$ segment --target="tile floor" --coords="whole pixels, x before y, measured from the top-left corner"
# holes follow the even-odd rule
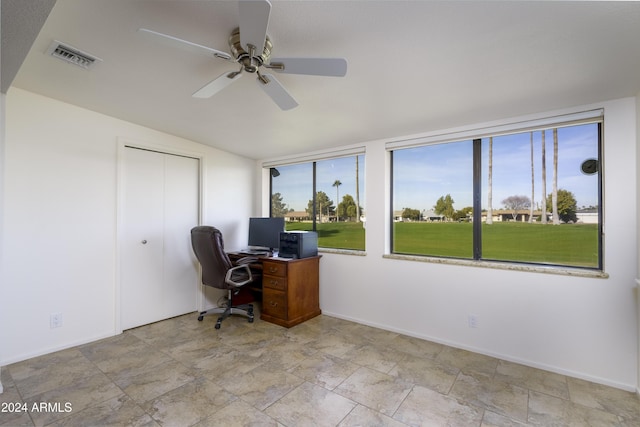
[[[227,319],[220,330],[214,329],[215,316],[198,323],[195,313],[127,331],[121,335],[3,367],[1,371],[5,393],[1,395],[0,426],[315,426],[607,426],[640,426],[640,398],[635,394],[555,374],[322,315],[289,330],[257,319],[252,325],[240,316]]]

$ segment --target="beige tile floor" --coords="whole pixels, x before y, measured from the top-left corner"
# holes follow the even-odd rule
[[[640,426],[640,400],[636,394],[615,389],[323,315],[289,329],[258,320],[251,324],[241,317],[227,319],[220,330],[214,329],[215,316],[198,323],[195,313],[127,331],[121,335],[3,367],[1,371],[5,393],[1,395],[0,426],[290,426],[606,426]]]

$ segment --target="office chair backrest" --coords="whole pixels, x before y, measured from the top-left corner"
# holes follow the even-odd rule
[[[208,226],[196,226],[191,231],[191,240],[193,249],[202,269],[202,281],[204,285],[210,286],[222,289],[228,289],[231,287],[225,281],[225,277],[229,269],[233,266],[226,252],[225,254],[222,233],[214,227]]]

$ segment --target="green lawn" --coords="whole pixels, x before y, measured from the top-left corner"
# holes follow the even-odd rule
[[[508,222],[482,226],[482,257],[485,259],[532,262],[585,267],[598,267],[598,226],[594,224],[564,224],[555,226],[550,224],[545,225],[538,223],[533,224]],[[431,255],[464,258],[472,258],[472,223],[395,223],[394,230],[395,252],[402,253]]]
[[[365,250],[365,230],[362,223],[352,222],[341,222],[339,223],[327,223],[317,224],[318,244],[321,247],[358,250]],[[292,222],[286,224],[286,231],[295,231],[299,230],[308,231],[312,230],[312,222]]]
[[[598,268],[598,226],[594,224],[576,224],[548,225],[508,222],[482,226],[483,251],[482,258],[505,261],[518,261]],[[398,253],[439,256],[472,259],[472,223],[445,223],[403,222],[394,224],[394,252]],[[319,247],[361,250],[365,250],[365,230],[362,223],[348,222],[317,224]],[[287,230],[312,230],[312,223],[286,223]]]

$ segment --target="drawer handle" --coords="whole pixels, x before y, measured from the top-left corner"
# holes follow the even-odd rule
[[[271,301],[270,304],[272,307],[277,307],[278,303],[276,302]]]
[[[272,285],[277,285],[279,282],[276,280],[271,280],[270,283]]]
[[[269,270],[271,273],[274,273],[278,271],[279,270],[275,267],[270,267]]]

